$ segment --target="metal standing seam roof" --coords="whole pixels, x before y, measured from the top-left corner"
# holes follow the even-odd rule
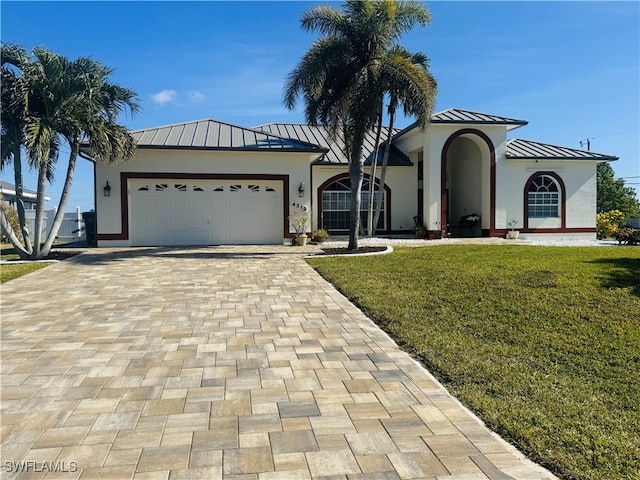
[[[495,124],[511,126],[508,130],[529,124],[526,120],[521,120],[500,116],[476,112],[453,108],[434,113],[431,118],[431,123],[444,123],[467,124]]]
[[[506,159],[536,160],[589,160],[602,162],[618,160],[618,157],[594,152],[553,145],[515,138],[507,140],[506,147]]]
[[[326,126],[315,126],[304,124],[271,123],[254,127],[256,129],[301,141],[308,142],[323,146],[328,149],[324,156],[313,163],[319,165],[343,165],[348,164],[348,160],[344,153],[344,143],[342,137],[336,140],[331,137],[329,130]],[[366,134],[363,149],[363,156],[366,164],[371,164],[375,147],[376,132],[372,130]],[[392,145],[389,160],[389,165],[396,166],[408,166],[413,165],[406,155]],[[388,127],[383,127],[381,134],[381,141],[387,138]],[[378,158],[378,163],[382,162],[384,147],[380,146]],[[401,129],[394,129],[394,135],[398,133]]]
[[[455,108],[451,108],[446,110],[432,114],[430,121],[431,124],[456,124],[479,125],[505,125],[509,131],[528,124],[528,121],[515,119],[507,117],[464,110]],[[394,135],[397,138],[413,130],[418,126],[418,122],[415,122]]]
[[[317,153],[323,153],[326,149],[316,144],[294,139],[282,137],[272,133],[243,127],[210,119],[201,120],[151,128],[131,132],[136,142],[138,148],[160,148],[210,149],[231,150],[256,151],[266,150],[295,151]]]

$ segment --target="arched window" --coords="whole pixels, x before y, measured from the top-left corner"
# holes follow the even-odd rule
[[[334,231],[349,230],[351,190],[350,180],[348,176],[339,178],[325,186],[322,190],[322,227],[330,231]],[[362,185],[361,202],[360,221],[362,226],[366,226],[367,222],[367,212],[369,197],[369,180],[365,178]],[[386,208],[387,192],[383,192],[381,200],[382,206],[379,220],[377,230],[385,230],[386,226]],[[375,192],[379,187],[376,183]]]
[[[555,179],[551,176],[542,174],[532,179],[529,184],[528,191],[528,214],[529,218],[547,218],[560,216],[560,189]]]

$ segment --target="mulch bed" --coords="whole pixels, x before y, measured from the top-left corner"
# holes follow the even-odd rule
[[[349,250],[345,247],[341,248],[333,247],[335,248],[322,248],[324,255],[350,255],[357,254],[370,253],[383,252],[388,248],[385,246],[364,246],[358,248],[354,250]]]
[[[60,261],[65,260],[83,252],[75,250],[52,250],[47,257],[44,257],[38,260],[55,260]],[[15,261],[23,261],[19,258],[8,260],[8,262]]]

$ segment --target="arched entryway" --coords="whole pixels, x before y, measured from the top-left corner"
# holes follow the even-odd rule
[[[494,146],[489,137],[482,131],[470,128],[457,131],[448,138],[443,147],[441,161],[441,216],[440,220],[442,225],[449,225],[448,232],[455,235],[490,235],[495,227],[495,151]],[[460,229],[462,217],[479,216],[477,228],[468,228]]]
[[[324,182],[318,189],[317,203],[318,207],[318,228],[323,228],[332,233],[348,234],[349,228],[351,187],[349,174],[345,172],[337,175]],[[385,184],[384,188],[383,205],[377,230],[378,233],[388,233],[391,223],[391,189]],[[370,175],[365,174],[362,187],[360,222],[361,226],[366,225],[369,184]],[[375,184],[375,191],[379,190],[379,181],[376,177]]]

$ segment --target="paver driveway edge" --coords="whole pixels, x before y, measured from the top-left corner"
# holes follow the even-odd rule
[[[167,479],[194,478],[247,480],[339,478],[343,479],[536,480],[556,478],[485,427],[479,419],[452,397],[421,364],[399,349],[393,340],[306,263],[303,256],[315,250],[276,246],[113,249],[92,251],[0,286],[2,314],[2,466],[2,478],[64,478]],[[32,283],[38,283],[41,295],[23,298]],[[57,472],[44,471],[45,462],[56,466]],[[17,467],[30,470],[16,477]]]

